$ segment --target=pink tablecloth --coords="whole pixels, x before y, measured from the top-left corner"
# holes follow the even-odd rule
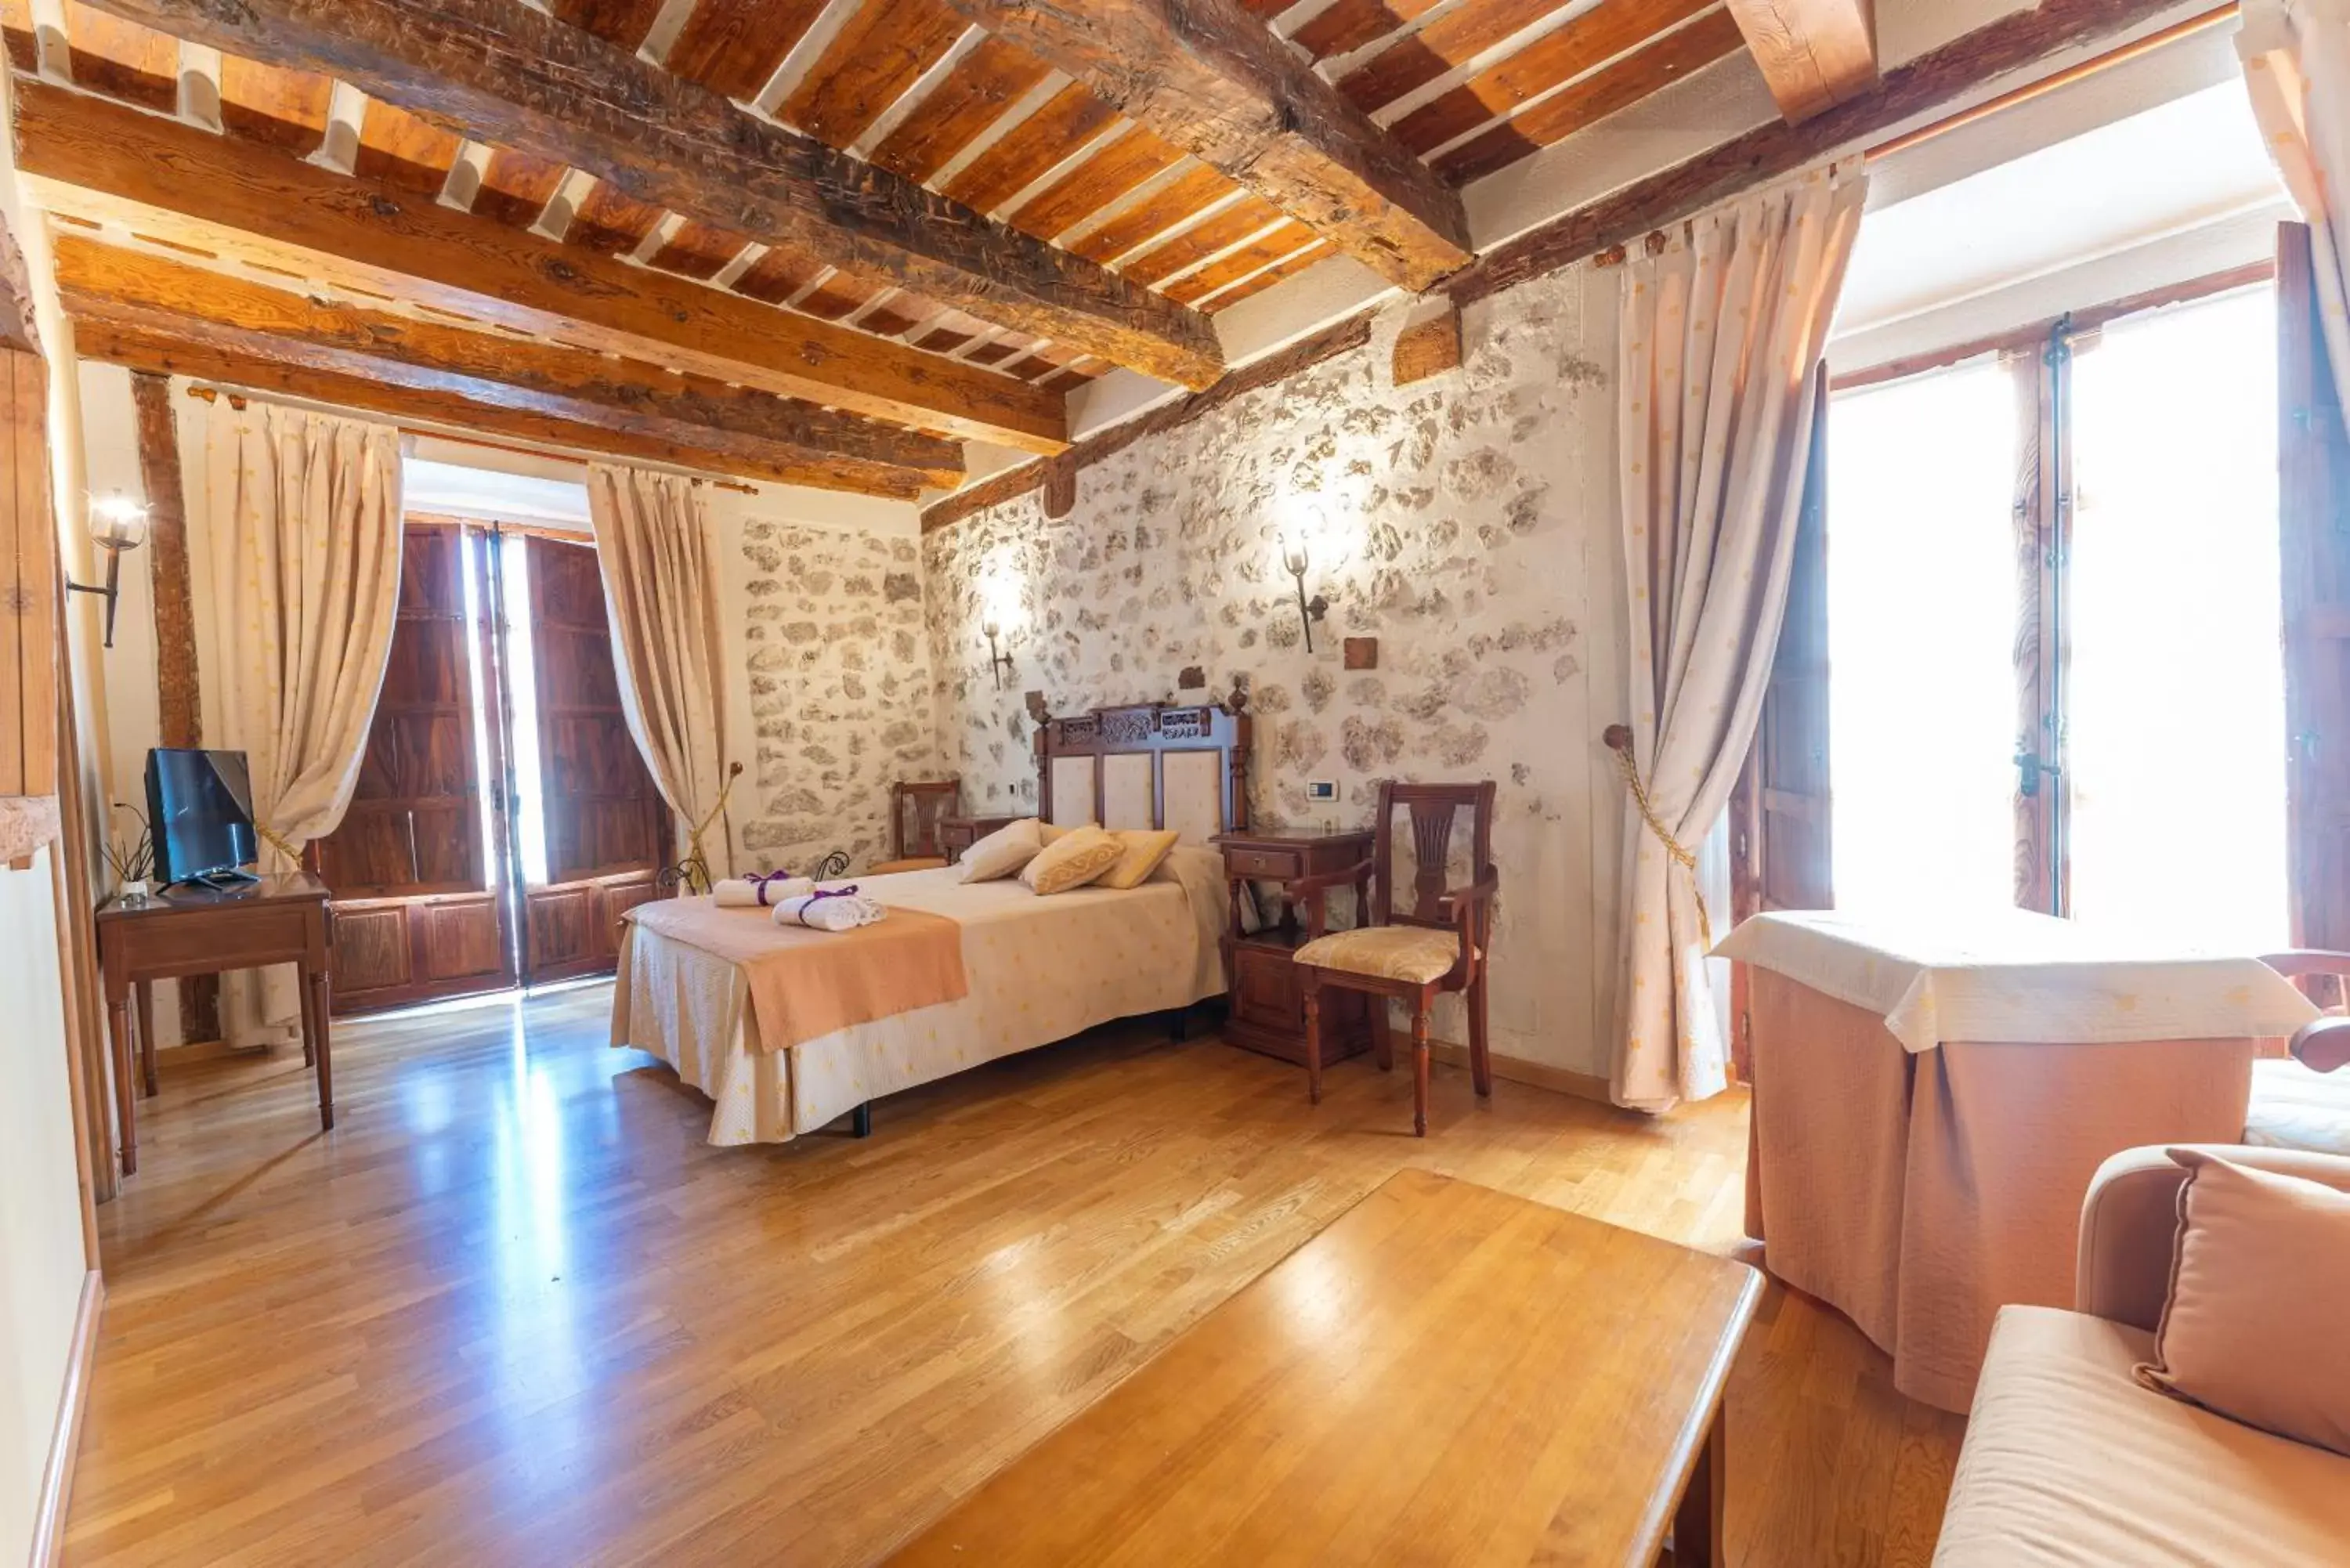
[[[1895,1361],[1895,1386],[1906,1395],[1950,1411],[1967,1411],[1998,1307],[2008,1303],[2071,1307],[2079,1210],[2092,1174],[2106,1157],[2130,1147],[2173,1142],[2237,1142],[2244,1127],[2254,1042],[2249,1038],[2085,1044],[1950,1044],[1911,1054],[1875,1014],[1760,968],[1752,971],[1753,1086],[1746,1202],[1748,1233],[1764,1242],[1766,1269],[1785,1282],[1841,1310]]]

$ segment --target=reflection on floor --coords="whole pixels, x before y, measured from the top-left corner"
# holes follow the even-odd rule
[[[1405,1164],[1424,1166],[1699,1245],[1726,1249],[1739,1231],[1744,1106],[1735,1096],[1654,1122],[1504,1082],[1479,1106],[1461,1073],[1440,1068],[1430,1138],[1409,1137],[1409,1077],[1345,1063],[1316,1109],[1295,1070],[1202,1038],[1175,1046],[1154,1026],[1118,1027],[883,1102],[871,1141],[822,1134],[780,1149],[705,1147],[709,1106],[646,1058],[602,1046],[607,992],[598,990],[341,1030],[336,1045],[338,1129],[322,1137],[298,1058],[169,1066],[142,1122],[142,1173],[101,1216],[109,1295],[68,1536],[69,1563],[869,1563]],[[1730,1560],[1738,1564],[1922,1564],[1929,1555],[1960,1426],[1892,1392],[1887,1363],[1838,1317],[1774,1288],[1752,1333],[1731,1394]]]

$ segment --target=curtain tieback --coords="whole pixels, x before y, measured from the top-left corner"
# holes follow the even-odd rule
[[[301,861],[301,850],[271,826],[256,820],[255,826],[256,834],[272,847],[283,855],[298,868]]]
[[[704,835],[725,810],[733,783],[743,771],[743,765],[737,762],[731,765],[715,803],[704,816],[689,826],[687,856],[678,869],[680,881],[689,892],[706,892],[710,890],[712,883],[703,841]]]
[[[1699,877],[1697,855],[1676,837],[1655,810],[1632,753],[1633,737],[1628,726],[1610,725],[1605,732],[1605,742],[1615,752],[1627,785],[1648,829],[1667,849],[1669,857],[1688,872],[1700,925],[1701,944],[1709,953],[1713,947],[1709,911]]]

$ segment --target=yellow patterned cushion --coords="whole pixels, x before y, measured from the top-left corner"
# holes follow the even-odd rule
[[[1174,830],[1117,830],[1112,834],[1124,846],[1121,858],[1098,878],[1097,886],[1127,890],[1139,887],[1150,877],[1176,844],[1180,834]]]
[[[1080,828],[1097,826],[1091,823],[1069,826],[1062,826],[1045,821],[1040,821],[1040,840],[1047,847],[1070,833],[1076,831]]]
[[[1460,940],[1455,931],[1403,925],[1391,925],[1359,929],[1328,934],[1299,949],[1295,956],[1296,962],[1367,976],[1418,983],[1432,981],[1451,971],[1460,955]]]
[[[1040,896],[1050,896],[1087,885],[1107,872],[1125,854],[1125,846],[1116,836],[1088,826],[1066,833],[1032,859],[1019,873],[1020,880]]]

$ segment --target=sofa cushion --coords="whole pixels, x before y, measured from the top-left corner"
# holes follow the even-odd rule
[[[2350,1301],[2350,1194],[2315,1181],[2246,1167],[2204,1151],[2176,1147],[2170,1157],[2186,1168],[2170,1290],[2151,1361],[2136,1368],[2140,1383],[2180,1396],[2241,1422],[2350,1457],[2350,1345],[2344,1342],[2342,1307]]]
[[[2134,1568],[2259,1563],[2277,1568],[2334,1568],[2350,1560],[2350,1459],[2262,1432],[2138,1386],[2130,1370],[2152,1353],[2152,1335],[2120,1324],[2053,1309],[2010,1305],[1998,1314],[1934,1561],[1937,1568],[2038,1568],[2042,1565],[2131,1564]]]

